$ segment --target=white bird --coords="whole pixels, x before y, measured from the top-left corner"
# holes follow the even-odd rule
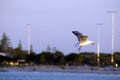
[[[87,35],[83,35],[83,34],[77,31],[72,31],[72,33],[76,36],[77,36],[79,42],[79,46],[78,51],[82,50],[81,49],[81,47],[86,46],[90,44],[94,45],[96,43],[93,41],[88,40],[88,36]]]

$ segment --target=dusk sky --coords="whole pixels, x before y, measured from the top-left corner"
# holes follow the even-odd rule
[[[46,49],[48,45],[49,44],[51,48],[55,47],[59,50],[66,54],[73,52],[77,52],[78,53],[77,47],[74,47],[75,43],[77,43],[78,42],[76,36],[72,35],[72,31],[78,31],[89,36],[89,40],[92,40],[96,43],[93,47],[92,45],[86,46],[81,49],[81,52],[97,52],[97,38],[98,28],[100,31],[100,35],[101,47],[100,51],[102,52],[111,53],[111,46],[112,18],[112,14],[107,12],[110,11],[116,11],[115,16],[115,32],[114,51],[120,51],[120,4],[120,0],[0,0],[0,40],[4,31],[8,36],[9,37],[13,47],[15,48],[18,46],[19,40],[21,40],[23,49],[27,50],[28,46],[28,41],[27,37],[28,33],[28,24],[32,25],[31,26],[31,43],[35,52],[39,53],[46,50]],[[102,25],[96,25],[98,24],[104,24]]]

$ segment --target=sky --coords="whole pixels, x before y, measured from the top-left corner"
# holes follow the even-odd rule
[[[97,52],[98,31],[100,31],[100,42],[101,47],[99,51],[107,53],[111,53],[111,46],[112,18],[112,14],[107,12],[110,11],[115,11],[115,19],[114,24],[115,22],[114,46],[114,51],[120,51],[120,32],[119,34],[120,26],[120,0],[0,0],[0,39],[2,38],[2,34],[5,32],[10,39],[11,45],[15,48],[17,47],[20,40],[21,40],[23,49],[27,50],[28,48],[28,24],[30,24],[31,28],[31,43],[33,47],[33,50],[37,53],[39,53],[46,50],[48,45],[52,48],[55,47],[60,51],[66,54],[73,52],[79,53],[77,47],[74,47],[75,43],[77,43],[78,42],[76,36],[72,35],[72,31],[78,31],[84,34],[88,35],[88,40],[92,40],[96,43],[93,47],[92,45],[86,46],[81,49],[81,52]],[[96,25],[98,24],[104,24],[102,25]]]

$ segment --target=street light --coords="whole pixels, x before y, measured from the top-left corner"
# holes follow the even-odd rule
[[[107,12],[112,14],[112,44],[111,51],[112,49],[111,56],[111,63],[114,63],[114,19],[115,13],[118,13],[115,11],[109,11]]]
[[[30,43],[31,45],[30,40],[31,42],[30,37],[31,29],[31,25],[29,23],[28,26],[28,56],[30,53]]]
[[[97,50],[97,64],[99,67],[100,63],[100,31],[98,26],[98,37]],[[99,26],[102,26],[104,24],[101,23],[99,23],[95,25]]]

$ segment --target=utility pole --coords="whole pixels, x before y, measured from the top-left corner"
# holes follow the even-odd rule
[[[97,51],[97,64],[99,67],[100,63],[100,32],[98,30],[98,38]]]
[[[98,37],[97,50],[97,65],[99,68],[100,62],[100,30],[98,26]],[[102,26],[104,24],[101,23],[99,23],[95,25],[99,26]]]
[[[109,11],[107,12],[112,14],[112,41],[111,45],[112,43],[111,48],[111,52],[112,50],[111,55],[111,63],[114,64],[114,18],[116,11]]]
[[[112,48],[110,49],[112,49],[111,62],[114,63],[114,13],[112,13]]]
[[[31,39],[30,35],[31,31],[31,26],[32,25],[28,24],[28,56],[30,53],[30,49]]]

